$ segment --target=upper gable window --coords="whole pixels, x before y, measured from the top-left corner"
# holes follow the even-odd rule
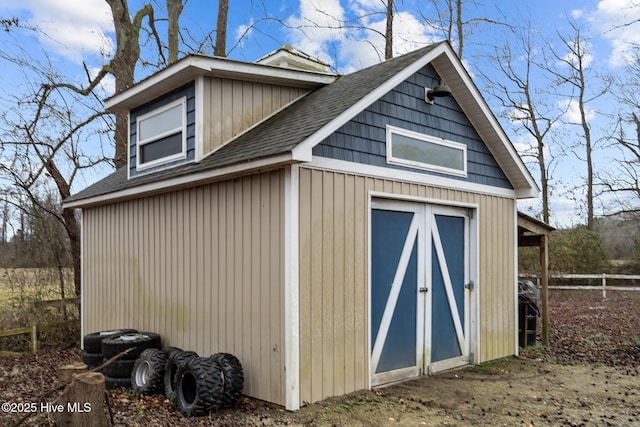
[[[178,100],[152,111],[137,118],[137,151],[136,155],[137,161],[136,169],[140,170],[186,158],[186,97]]]
[[[388,163],[423,169],[438,172],[461,176],[467,176],[467,147],[463,144],[391,126],[387,126],[387,159]]]

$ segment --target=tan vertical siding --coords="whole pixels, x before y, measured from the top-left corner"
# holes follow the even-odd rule
[[[515,353],[515,337],[514,262],[515,250],[514,199],[497,197],[390,180],[305,168],[300,168],[299,191],[300,345],[300,381],[301,402],[313,402],[327,397],[366,388],[368,383],[369,342],[368,337],[368,193],[373,191],[478,205],[478,248],[479,259],[478,274],[480,346],[479,362],[509,355]]]
[[[85,333],[121,327],[129,327],[161,333],[164,344],[196,351],[205,357],[219,351],[228,351],[239,357],[245,370],[245,394],[284,405],[284,352],[283,283],[283,243],[284,172],[277,171],[87,210],[83,213],[84,243],[83,269],[84,273]]]
[[[286,105],[309,91],[299,88],[274,85],[213,77],[207,77],[204,81],[203,102],[204,108],[203,139],[204,143],[203,152],[206,155]]]

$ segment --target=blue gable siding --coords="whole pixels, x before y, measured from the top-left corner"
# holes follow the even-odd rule
[[[400,84],[340,128],[313,149],[313,155],[364,164],[446,177],[481,184],[504,188],[513,188],[494,158],[453,97],[437,98],[433,106],[424,102],[424,87],[432,87],[439,82],[434,68],[428,65]],[[386,157],[386,124],[420,133],[465,144],[467,148],[467,177],[460,177],[401,166],[388,164]]]
[[[129,175],[132,177],[138,174],[144,174],[155,171],[172,167],[173,166],[193,161],[195,157],[195,83],[190,83],[169,93],[162,97],[149,103],[135,109],[130,112],[130,132],[129,155]],[[186,97],[186,133],[187,131],[186,139],[187,151],[185,159],[163,164],[152,168],[147,168],[139,173],[136,169],[137,135],[137,119],[138,117],[179,99]]]

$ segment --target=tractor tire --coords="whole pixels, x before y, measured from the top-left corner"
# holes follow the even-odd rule
[[[217,363],[223,375],[224,383],[223,392],[221,402],[221,408],[230,408],[234,406],[240,397],[242,390],[244,381],[243,370],[239,359],[233,355],[228,353],[217,353],[210,357],[210,359]]]
[[[150,348],[161,348],[161,338],[159,334],[150,332],[139,332],[137,333],[130,333],[121,335],[111,338],[105,338],[102,342],[102,352],[105,359],[108,359],[119,354],[126,350],[133,349],[126,354],[120,359],[127,360],[136,360],[144,350]]]
[[[176,374],[176,392],[177,394],[176,403],[179,409],[187,416],[203,416],[220,408],[223,389],[223,376],[222,372],[216,363],[209,358],[197,358],[193,357],[188,359],[186,364],[182,365],[178,370]]]
[[[163,347],[162,350],[168,357],[172,352],[176,351],[181,352],[185,351],[180,348],[171,346],[167,346],[169,347]]]
[[[128,333],[134,333],[138,331],[134,329],[114,329],[110,330],[92,333],[85,335],[83,339],[83,348],[86,353],[91,353],[95,354],[102,353],[102,341],[106,338],[112,338],[117,335],[120,335]]]
[[[103,374],[107,377],[116,378],[125,378],[130,380],[132,372],[135,362],[135,360],[121,359],[113,362],[102,369]]]
[[[164,351],[156,349],[145,349],[136,360],[131,373],[131,383],[133,391],[137,394],[142,395],[150,395],[162,393],[164,390],[164,377],[167,360],[167,356]]]
[[[104,359],[103,358],[103,354],[101,353],[90,353],[84,352],[82,355],[82,361],[87,365],[88,369],[92,369],[102,364]]]
[[[198,358],[198,354],[192,351],[185,351],[178,349],[172,349],[167,355],[167,360],[165,368],[164,381],[164,390],[167,397],[171,402],[176,403],[177,395],[175,387],[176,374],[179,368],[185,364],[191,358]]]

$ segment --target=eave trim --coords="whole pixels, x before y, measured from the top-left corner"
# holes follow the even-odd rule
[[[63,202],[63,208],[81,208],[114,203],[120,201],[173,191],[181,188],[190,187],[203,183],[214,181],[265,169],[269,170],[297,162],[292,159],[291,152],[279,155],[255,160],[249,162],[224,166],[203,171],[157,181],[104,194],[69,202]]]

